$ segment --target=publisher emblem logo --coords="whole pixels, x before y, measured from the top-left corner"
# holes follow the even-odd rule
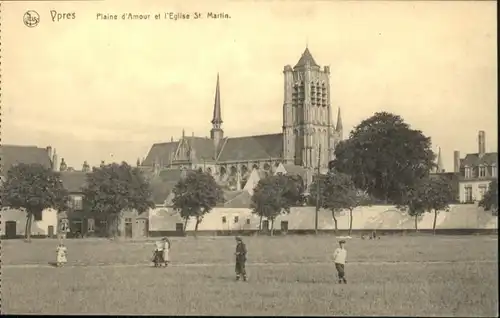
[[[39,24],[40,20],[40,16],[39,15],[36,11],[32,10],[30,10],[26,12],[23,17],[23,21],[26,26],[31,28],[35,27]]]

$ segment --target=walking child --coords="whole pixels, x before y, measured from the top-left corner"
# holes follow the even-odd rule
[[[236,242],[237,242],[235,255],[236,257],[235,271],[236,273],[236,280],[239,280],[241,276],[245,282],[247,280],[246,270],[245,267],[247,250],[245,245],[240,237],[236,237]]]
[[[163,259],[166,267],[167,265],[168,267],[169,259],[169,253],[171,246],[170,240],[166,237],[164,237],[163,240],[164,245],[163,248]]]
[[[339,243],[339,247],[334,251],[334,255],[333,256],[335,265],[338,275],[338,281],[341,285],[341,283],[347,284],[347,281],[345,277],[345,266],[347,255],[347,251],[345,248],[345,240],[340,240]]]
[[[64,245],[63,243],[60,243],[57,248],[56,250],[57,256],[56,262],[56,266],[59,267],[63,265],[67,262],[67,249]]]

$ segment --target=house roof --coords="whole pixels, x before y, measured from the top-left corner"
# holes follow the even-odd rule
[[[87,174],[86,172],[78,171],[63,171],[65,172],[60,172],[60,174],[61,180],[65,189],[70,193],[81,193],[87,181]]]
[[[0,145],[0,151],[1,165],[2,167],[1,174],[6,175],[12,166],[18,164],[22,163],[27,164],[40,164],[47,168],[51,168],[52,164],[47,151],[45,148],[41,148],[34,146],[5,145],[4,145]]]
[[[319,65],[317,64],[312,56],[312,55],[308,49],[309,48],[306,48],[298,62],[295,66],[294,68],[302,67],[306,65],[308,62],[311,66],[315,66],[319,67]]]
[[[230,200],[226,201],[223,206],[225,207],[223,208],[250,208],[251,204],[251,196],[249,192],[247,191],[239,191],[240,193]]]
[[[218,161],[254,160],[272,158],[278,158],[282,157],[283,149],[283,134],[268,134],[266,135],[248,136],[244,137],[230,138],[227,139],[222,148],[221,153],[219,156]]]
[[[469,166],[473,167],[481,165],[486,165],[488,166],[494,164],[498,164],[498,153],[486,153],[482,156],[480,157],[478,153],[474,153],[472,154],[467,154],[461,163],[461,165],[465,166]]]
[[[165,204],[168,198],[176,184],[176,182],[169,181],[165,182],[159,178],[155,178],[150,181],[150,185],[152,193],[152,198],[151,198],[155,204]]]

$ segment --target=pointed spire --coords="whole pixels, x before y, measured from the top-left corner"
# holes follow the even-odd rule
[[[217,79],[215,96],[213,114],[213,118],[211,122],[214,126],[214,128],[220,128],[220,124],[222,124],[223,123],[221,114],[220,95],[219,74],[218,72],[217,74]]]
[[[319,67],[319,66],[314,59],[307,46],[306,48],[298,62],[295,66],[294,68],[302,67],[308,64],[311,66],[315,66]]]
[[[183,127],[182,134],[182,139],[186,138],[185,137],[185,130]]]
[[[339,106],[338,111],[337,119],[336,130],[338,131],[342,131],[343,127],[341,115],[341,110]]]
[[[441,149],[439,146],[438,150],[437,163],[437,173],[440,173],[444,171],[444,170],[441,154]]]

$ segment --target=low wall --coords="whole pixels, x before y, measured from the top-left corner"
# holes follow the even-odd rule
[[[414,218],[392,206],[369,206],[356,208],[353,212],[352,228],[356,231],[387,230],[415,230]],[[498,229],[498,217],[493,215],[474,204],[459,204],[450,206],[449,212],[439,211],[435,225],[437,230],[469,229],[494,230]],[[207,231],[216,232],[237,232],[254,231],[259,229],[260,218],[252,213],[251,209],[217,208],[205,215],[198,227],[199,232]],[[296,207],[291,210],[290,214],[281,215],[277,217],[274,223],[275,230],[281,229],[282,222],[287,222],[288,232],[311,230],[315,228],[315,207]],[[176,223],[185,223],[172,208],[157,208],[149,212],[149,232],[176,232]],[[332,212],[321,209],[318,213],[318,229],[326,231],[335,229]],[[426,213],[418,219],[417,225],[419,230],[433,230],[434,213]],[[338,230],[348,230],[350,221],[348,210],[336,214]],[[196,222],[193,218],[187,222],[186,232],[194,231]]]

